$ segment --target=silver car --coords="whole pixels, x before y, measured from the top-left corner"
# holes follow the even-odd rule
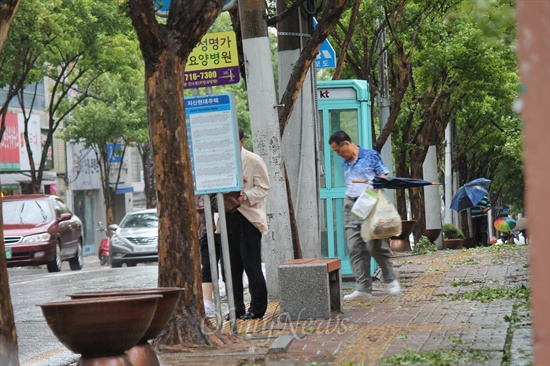
[[[129,213],[123,218],[119,225],[110,225],[109,228],[115,231],[110,240],[110,260],[112,268],[121,267],[123,263],[129,266],[134,266],[139,263],[158,262],[158,215],[156,209],[148,209]]]

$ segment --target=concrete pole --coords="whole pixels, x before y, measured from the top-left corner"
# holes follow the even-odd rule
[[[451,210],[450,205],[453,199],[452,180],[452,121],[448,123],[445,132],[445,198],[444,219],[444,223],[453,223]]]
[[[441,198],[438,185],[424,186],[424,201],[425,205],[426,227],[428,229],[441,229]],[[437,170],[437,165],[436,146],[434,145],[429,147],[423,166],[423,170],[424,180],[431,181],[437,181],[438,177]],[[439,250],[444,248],[442,239],[442,235],[434,242]]]
[[[67,206],[74,212],[74,202],[72,182],[76,179],[76,174],[74,174],[75,164],[74,166],[73,146],[71,142],[66,142],[65,144],[66,150],[65,148],[66,158],[66,167],[67,175],[66,173],[67,183],[67,187],[65,193],[65,202]]]
[[[319,231],[319,186],[317,177],[318,135],[319,127],[316,122],[317,107],[313,100],[315,85],[315,75],[310,70],[299,93],[298,99],[282,139],[283,153],[287,170],[298,228],[303,258],[319,258],[321,254]],[[310,35],[309,18],[298,9],[296,12],[284,20],[278,25],[279,95],[283,95],[292,71],[292,67],[297,61],[304,44]],[[278,0],[277,5],[278,14],[286,9],[285,0]]]
[[[492,209],[488,212],[487,219],[489,241],[494,235],[495,237],[496,233],[494,231],[493,225],[494,219],[494,213]]]
[[[386,32],[384,28],[380,34],[378,45],[378,50],[381,54],[378,63],[379,87],[379,92],[378,99],[380,110],[380,125],[382,130],[386,126],[390,113],[390,103],[388,87],[387,60],[387,54],[384,49],[386,41]],[[381,151],[382,160],[386,166],[390,171],[390,175],[393,175],[393,159],[391,135],[390,133]],[[386,190],[385,192],[386,196],[391,203],[395,206],[395,192],[392,190]]]
[[[266,278],[269,297],[277,300],[279,296],[278,283],[278,265],[293,258],[293,253],[288,202],[281,149],[281,141],[276,104],[276,98],[270,46],[265,19],[266,9],[264,0],[240,0],[239,5],[239,14],[241,22],[245,68],[247,81],[248,97],[254,152],[263,158],[268,168],[271,186],[267,201],[267,211],[269,231],[263,238],[262,252],[267,274]]]

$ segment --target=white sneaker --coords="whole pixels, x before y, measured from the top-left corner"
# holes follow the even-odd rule
[[[216,312],[215,308],[212,303],[213,302],[206,302],[204,303],[205,311],[205,317],[208,318],[215,318],[216,316]]]
[[[372,295],[366,292],[356,291],[353,292],[353,293],[346,295],[343,298],[343,300],[347,301],[358,300],[368,300],[372,299]]]
[[[387,284],[388,293],[391,295],[399,295],[401,292],[401,288],[399,282],[396,280],[395,280],[390,283]]]

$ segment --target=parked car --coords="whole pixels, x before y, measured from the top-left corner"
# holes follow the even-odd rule
[[[23,266],[36,266],[46,264],[49,272],[61,272],[62,261],[69,261],[71,270],[80,270],[83,266],[83,230],[81,220],[73,214],[59,197],[47,195],[22,195],[18,196],[6,196],[2,198],[3,227],[4,241],[8,267]]]
[[[127,266],[134,266],[139,263],[158,262],[158,216],[156,208],[127,213],[118,226],[115,224],[109,226],[110,230],[114,230],[110,243],[110,260],[112,268],[121,267],[124,263]]]

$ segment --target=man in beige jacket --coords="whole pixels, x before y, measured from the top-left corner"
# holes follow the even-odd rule
[[[263,317],[267,309],[268,299],[266,281],[262,270],[261,255],[261,244],[262,234],[267,232],[266,203],[266,197],[270,188],[270,183],[266,165],[260,156],[244,149],[244,133],[240,128],[239,133],[241,148],[241,156],[244,181],[244,189],[238,199],[242,205],[234,212],[226,214],[231,270],[236,317],[243,319],[258,319]],[[243,293],[243,271],[247,275],[251,300],[249,308],[245,308]]]

